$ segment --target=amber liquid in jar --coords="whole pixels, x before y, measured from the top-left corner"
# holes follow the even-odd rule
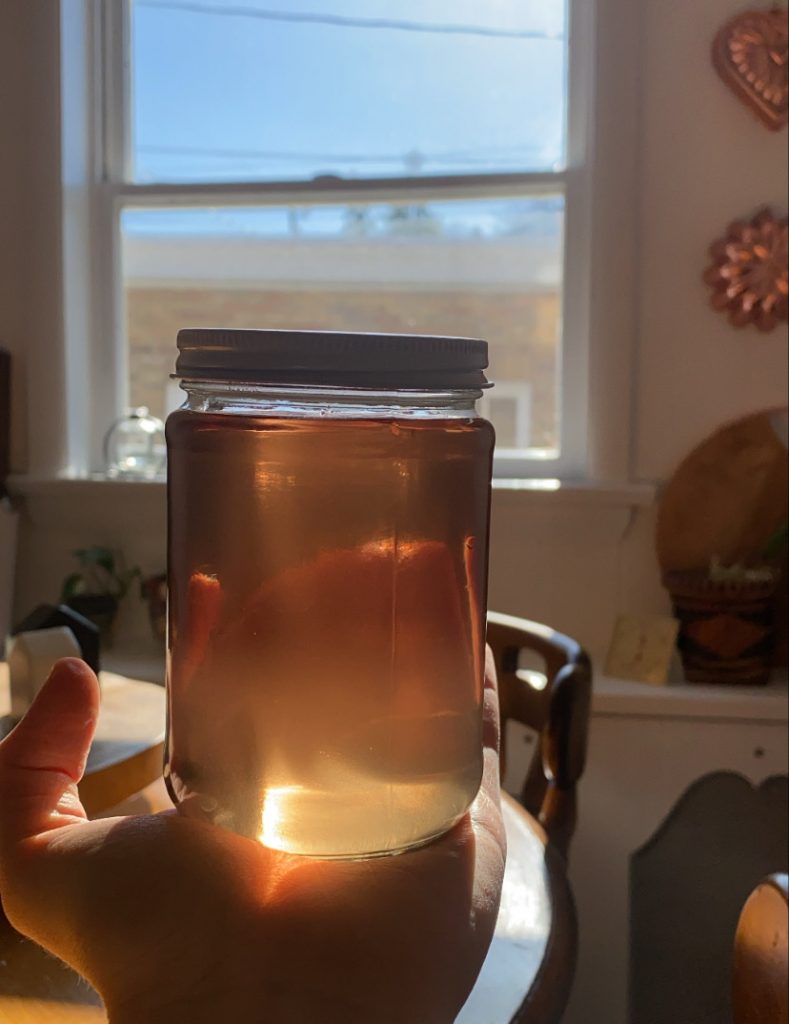
[[[400,851],[445,832],[465,811],[478,791],[482,769],[481,718],[492,427],[482,419],[289,418],[181,411],[169,418],[169,571],[168,746],[164,776],[182,812],[208,819],[277,849],[306,855],[355,857]]]

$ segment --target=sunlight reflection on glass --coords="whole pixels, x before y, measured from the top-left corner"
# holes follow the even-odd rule
[[[294,794],[302,791],[302,787],[296,786],[285,786],[267,790],[264,798],[261,819],[261,831],[258,836],[259,841],[270,848],[284,850],[288,848],[288,842],[283,830],[283,826],[288,820],[287,802]]]

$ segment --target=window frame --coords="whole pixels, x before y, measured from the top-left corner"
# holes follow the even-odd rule
[[[566,169],[552,172],[355,179],[322,178],[315,181],[184,184],[137,184],[129,181],[130,129],[130,0],[104,4],[99,0],[61,0],[62,12],[82,3],[92,58],[89,73],[94,116],[88,119],[88,142],[94,172],[89,177],[89,244],[93,274],[88,288],[91,311],[88,345],[91,406],[89,420],[79,436],[71,440],[70,472],[75,475],[101,471],[101,436],[128,404],[127,361],[124,300],[121,273],[120,215],[123,208],[160,206],[261,205],[314,205],[355,200],[378,201],[531,197],[561,193],[565,201],[563,258],[561,352],[557,393],[561,451],[558,458],[513,456],[511,452],[495,455],[494,476],[587,480],[599,475],[599,461],[590,450],[590,353],[593,339],[591,294],[594,197],[599,168],[593,150],[597,70],[596,65],[597,9],[612,0],[567,0]]]

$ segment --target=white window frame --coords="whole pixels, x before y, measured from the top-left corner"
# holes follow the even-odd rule
[[[488,419],[493,419],[493,408],[497,403],[510,401],[514,404],[516,444],[512,447],[517,451],[527,451],[530,447],[532,403],[532,387],[530,382],[521,380],[509,380],[497,384],[495,388],[485,391],[478,403],[479,414]],[[507,457],[507,450],[498,437],[497,442],[502,451],[502,456]]]
[[[619,41],[601,47],[605,25],[627,21],[628,0],[568,0],[567,167],[561,172],[357,180],[324,179],[290,183],[131,184],[126,179],[130,127],[129,0],[61,0],[61,22],[69,21],[72,36],[76,17],[82,18],[88,63],[81,65],[93,114],[85,122],[83,153],[85,160],[84,188],[89,214],[78,219],[91,276],[71,287],[71,304],[88,303],[90,324],[79,327],[90,339],[80,350],[91,408],[69,434],[69,474],[78,476],[101,469],[101,434],[129,403],[121,273],[119,223],[122,208],[182,205],[316,205],[334,202],[531,197],[564,191],[565,203],[562,296],[562,349],[558,399],[561,451],[559,458],[516,457],[510,452],[496,455],[495,476],[553,478],[565,480],[628,479],[631,455],[626,437],[631,403],[631,338],[620,335],[632,322],[634,297],[620,281],[613,292],[600,277],[603,317],[593,303],[595,255],[603,253],[614,232],[600,221],[615,205],[625,211],[616,226],[618,259],[623,268],[634,244],[634,215],[626,208],[635,175],[635,158],[620,160],[621,150],[601,159],[602,142],[596,135],[598,107],[606,100],[621,108],[627,75],[599,91],[603,48],[611,58]],[[635,139],[635,115],[630,126],[624,109],[624,130],[606,130],[624,144]],[[589,370],[598,353],[611,374],[603,387]],[[64,83],[79,72],[78,58],[64,54]],[[77,352],[66,315],[66,352]],[[64,108],[64,141],[68,136],[71,113]],[[64,203],[64,245],[68,238],[69,212]],[[637,76],[637,59],[629,62],[632,85]],[[618,316],[605,308],[610,301],[619,301]],[[612,330],[619,345],[616,351],[610,338]]]

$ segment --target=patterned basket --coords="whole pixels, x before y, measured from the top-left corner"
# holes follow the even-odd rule
[[[671,595],[675,615],[680,624],[678,644],[686,680],[692,683],[745,685],[765,685],[769,680],[775,636],[774,605],[779,579],[779,573],[772,573],[769,579],[757,581],[737,580],[711,581],[706,570],[665,573],[664,583]]]

